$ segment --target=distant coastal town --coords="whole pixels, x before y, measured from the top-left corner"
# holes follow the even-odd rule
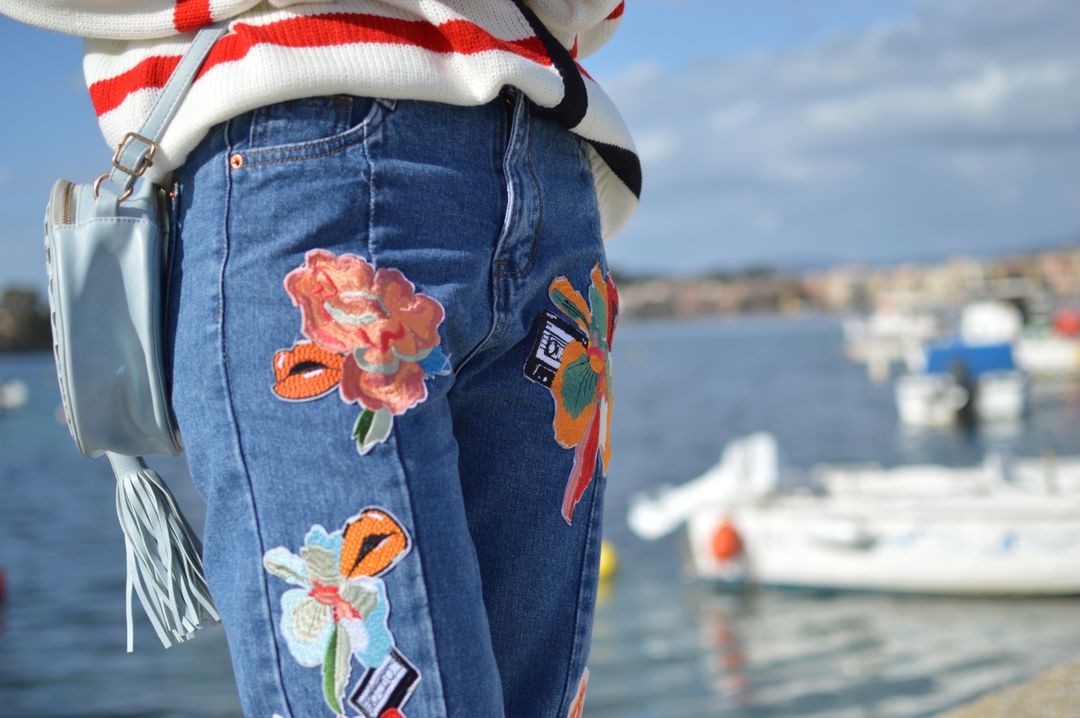
[[[718,272],[686,277],[653,277],[620,273],[617,266],[613,270],[619,291],[622,317],[687,317],[717,315],[827,313],[856,314],[866,313],[885,307],[913,310],[947,309],[985,298],[1034,297],[1047,302],[1064,303],[1080,301],[1080,245],[1018,255],[984,258],[957,256],[938,262],[901,264],[887,267],[847,264],[803,272],[783,271],[768,267],[751,268],[739,273]]]
[[[695,317],[717,315],[830,313],[853,314],[870,312],[885,305],[915,310],[954,307],[992,295],[1020,294],[1058,303],[1080,302],[1080,245],[1023,254],[989,258],[959,256],[933,263],[908,263],[885,267],[848,264],[801,272],[787,271],[765,266],[737,272],[713,271],[701,275],[679,277],[632,274],[613,269],[620,295],[620,308],[623,318]],[[47,302],[36,288],[12,285],[0,293],[0,351],[42,351],[51,347]]]

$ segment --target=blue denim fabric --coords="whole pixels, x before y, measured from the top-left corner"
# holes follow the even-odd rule
[[[555,442],[553,392],[523,375],[542,311],[555,311],[548,286],[562,275],[587,298],[594,265],[607,272],[587,154],[580,140],[540,115],[519,92],[510,91],[483,107],[340,96],[308,99],[262,107],[215,128],[177,174],[168,304],[172,397],[193,477],[208,506],[203,546],[208,580],[227,632],[245,714],[262,718],[367,715],[358,708],[328,704],[325,680],[346,700],[365,675],[364,648],[379,661],[389,640],[421,677],[399,712],[409,718],[566,716],[587,660],[598,565],[603,484],[599,469],[567,524],[559,510],[575,453]],[[396,416],[386,440],[361,456],[351,433],[362,407],[342,400],[336,390],[311,401],[285,401],[275,393],[275,353],[303,340],[301,314],[282,282],[314,249],[361,258],[378,270],[393,269],[445,309],[437,346],[449,360],[448,372],[428,365],[425,399]],[[399,523],[411,544],[386,573],[365,581],[364,629],[348,643],[355,655],[336,656],[327,680],[328,636],[338,635],[334,599],[346,595],[343,583],[324,604],[315,600],[314,569],[299,549],[336,558],[347,551],[336,532],[371,506]]]

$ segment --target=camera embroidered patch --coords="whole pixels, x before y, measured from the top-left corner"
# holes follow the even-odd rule
[[[354,688],[349,702],[366,718],[382,718],[390,713],[391,709],[398,711],[396,715],[402,715],[398,710],[407,702],[420,679],[420,672],[400,653],[393,648],[381,665],[367,670]]]
[[[524,366],[524,376],[534,382],[550,388],[560,366],[563,352],[570,343],[576,341],[588,346],[588,337],[575,326],[549,311],[544,310],[537,319],[536,337],[530,354]]]

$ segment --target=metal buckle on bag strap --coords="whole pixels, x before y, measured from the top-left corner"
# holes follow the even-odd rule
[[[155,142],[135,132],[128,132],[118,145],[112,159],[112,166],[118,170],[134,177],[142,176],[148,167],[152,165],[157,146]],[[136,140],[146,143],[148,150],[140,159],[138,167],[134,168],[130,168],[123,165],[120,161],[121,156],[129,141]]]
[[[133,178],[142,176],[153,163],[153,158],[157,150],[157,146],[155,142],[135,132],[128,132],[117,146],[113,156],[111,164],[117,170],[129,175]],[[138,167],[126,167],[121,161],[121,156],[129,142],[134,140],[141,141],[147,146],[147,150],[139,159]],[[96,179],[93,185],[93,194],[96,199],[99,195],[101,183],[112,173],[110,171],[102,174]],[[132,195],[133,187],[129,187],[119,196],[118,201],[122,202]]]

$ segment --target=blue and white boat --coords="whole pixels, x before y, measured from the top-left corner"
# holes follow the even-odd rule
[[[1000,301],[972,304],[964,310],[957,336],[927,344],[914,371],[897,378],[894,387],[897,410],[902,424],[913,426],[939,426],[962,422],[1015,422],[1023,417],[1027,405],[1028,383],[1026,374],[1018,368],[1013,347],[1023,325],[1017,309]]]

